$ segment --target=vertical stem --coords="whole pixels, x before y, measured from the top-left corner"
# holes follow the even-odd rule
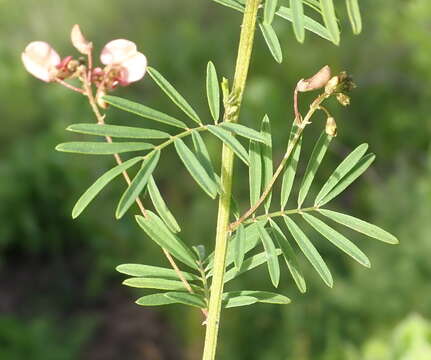
[[[209,304],[203,360],[215,360],[223,290],[225,267],[225,263],[228,239],[228,229],[230,217],[230,204],[232,189],[233,168],[234,154],[226,145],[223,145],[222,155],[221,176],[221,182],[222,192],[220,196],[217,224],[214,264],[214,270]],[[249,67],[253,44],[256,25],[257,14],[261,0],[247,0],[243,19],[236,65],[235,73],[231,95],[234,102],[226,104],[225,115],[225,121],[234,122],[238,120],[239,111],[243,95]]]

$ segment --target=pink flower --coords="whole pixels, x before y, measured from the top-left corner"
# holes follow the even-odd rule
[[[145,75],[147,66],[147,59],[143,54],[137,51],[136,44],[128,40],[122,39],[116,39],[118,40],[113,40],[106,44],[101,53],[101,62],[106,65],[110,66],[118,72],[116,79],[123,87],[131,83],[140,80]]]
[[[71,41],[73,45],[80,53],[85,55],[89,55],[92,49],[92,43],[86,39],[83,35],[79,26],[79,25],[75,24],[72,29],[71,34]]]
[[[23,63],[27,71],[37,78],[48,83],[54,81],[58,73],[58,67],[61,62],[61,58],[55,50],[48,43],[40,41],[35,41],[28,44],[21,56]]]

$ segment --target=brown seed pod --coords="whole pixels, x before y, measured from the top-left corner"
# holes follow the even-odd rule
[[[314,75],[308,79],[302,79],[298,82],[297,86],[297,90],[300,92],[304,92],[311,91],[323,88],[331,78],[331,71],[330,67],[327,65],[321,69]]]

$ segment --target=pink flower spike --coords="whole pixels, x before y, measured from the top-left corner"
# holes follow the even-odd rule
[[[21,56],[24,66],[28,72],[37,78],[48,83],[54,81],[58,72],[57,66],[60,64],[61,60],[58,54],[48,43],[40,41],[35,41],[28,44]]]
[[[122,39],[117,39],[106,44],[101,53],[101,62],[106,65],[108,65],[119,72],[118,79],[120,85],[125,86],[131,83],[139,80],[145,75],[147,66],[147,59],[143,54],[137,51],[136,44],[128,40]]]
[[[72,29],[71,34],[71,41],[73,45],[80,53],[85,55],[89,55],[92,49],[92,43],[87,40],[83,35],[79,25],[75,24]]]

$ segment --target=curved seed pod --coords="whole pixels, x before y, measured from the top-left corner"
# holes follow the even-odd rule
[[[316,90],[324,87],[331,78],[331,71],[330,67],[327,65],[322,68],[314,75],[311,77],[307,79],[302,79],[298,82],[297,86],[297,90],[300,92],[304,92]]]

